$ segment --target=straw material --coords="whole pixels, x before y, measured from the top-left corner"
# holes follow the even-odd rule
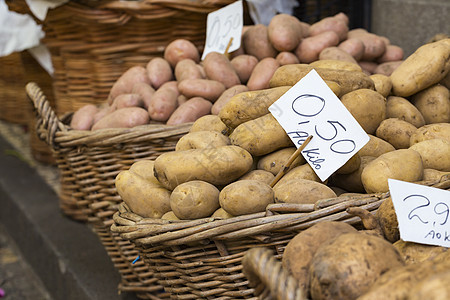
[[[161,287],[151,284],[153,273],[142,262],[131,264],[137,256],[137,252],[131,242],[122,240],[117,234],[110,232],[109,227],[113,222],[112,217],[121,201],[114,184],[115,178],[120,171],[129,169],[134,162],[145,159],[155,159],[161,154],[167,151],[173,151],[179,138],[188,132],[192,123],[173,126],[154,124],[140,126],[128,129],[123,128],[107,129],[92,131],[83,131],[73,130],[66,124],[70,121],[71,113],[66,114],[62,119],[58,118],[42,91],[35,83],[27,83],[26,88],[27,93],[35,108],[37,114],[36,129],[37,135],[52,148],[56,163],[60,172],[61,181],[59,195],[61,211],[67,216],[75,220],[93,224],[96,232],[105,247],[115,266],[122,275],[122,283],[118,288],[123,291],[135,291],[143,299],[163,299],[164,293],[160,294]],[[159,294],[157,298],[152,297],[153,292]]]
[[[120,234],[123,239],[132,241],[150,269],[154,271],[159,283],[171,295],[171,299],[255,299],[265,292],[250,286],[243,272],[242,259],[248,249],[263,247],[270,249],[277,257],[281,257],[287,243],[300,231],[322,221],[341,221],[360,227],[362,221],[345,210],[350,207],[359,207],[373,213],[389,195],[389,193],[376,194],[348,197],[340,197],[322,200],[313,205],[287,204],[273,204],[268,206],[266,212],[240,216],[224,220],[208,218],[186,221],[172,221],[144,218],[130,211],[126,204],[122,203],[114,216],[115,223],[111,226],[111,230]],[[421,182],[421,184],[432,185],[437,188],[450,189],[450,176],[444,176],[441,182]]]
[[[180,38],[189,40],[202,50],[206,35],[206,18],[209,13],[235,1],[233,0],[152,0],[130,1],[89,1],[71,1],[54,9],[50,9],[43,23],[43,29],[46,35],[42,42],[50,49],[54,70],[54,90],[57,103],[56,112],[59,116],[76,110],[86,104],[99,104],[105,101],[113,84],[128,68],[138,65],[144,66],[154,57],[162,57],[166,46],[173,40]],[[7,1],[11,10],[27,11],[25,0]]]

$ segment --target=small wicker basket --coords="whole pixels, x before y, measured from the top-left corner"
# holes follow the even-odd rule
[[[128,169],[134,162],[144,159],[155,159],[161,154],[167,151],[173,151],[179,138],[189,131],[191,123],[174,126],[155,124],[144,125],[128,129],[108,129],[93,131],[81,131],[73,130],[67,125],[72,114],[68,113],[60,120],[50,105],[47,99],[39,87],[34,83],[27,83],[26,91],[36,110],[36,132],[39,138],[45,141],[52,149],[56,164],[60,172],[60,179],[59,204],[63,213],[71,219],[91,224],[122,277],[122,282],[118,290],[125,291],[136,291],[143,299],[160,299],[153,296],[155,290],[159,295],[162,288],[154,284],[153,273],[140,261],[132,263],[138,254],[131,242],[123,240],[109,229],[113,222],[112,217],[121,201],[114,184],[115,178],[120,171]]]
[[[339,197],[317,201],[316,205],[284,204],[270,204],[265,212],[224,219],[207,218],[188,221],[172,221],[157,219],[144,218],[132,212],[124,202],[114,216],[115,223],[111,226],[111,230],[120,234],[123,239],[133,242],[146,263],[158,279],[158,283],[171,295],[171,299],[255,299],[268,293],[261,289],[261,285],[249,286],[249,282],[243,272],[242,259],[246,252],[253,248],[264,247],[270,249],[277,257],[281,257],[288,242],[300,231],[322,221],[342,221],[361,228],[361,220],[345,211],[350,207],[359,207],[374,213],[390,193],[383,193],[357,196]],[[419,183],[445,189],[450,189],[450,176],[444,176],[440,181]],[[294,291],[297,295],[301,297],[301,291]]]

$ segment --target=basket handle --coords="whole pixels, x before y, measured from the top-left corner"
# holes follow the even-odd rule
[[[263,297],[264,299],[291,300],[305,300],[306,296],[302,289],[298,286],[298,281],[288,274],[286,270],[281,267],[281,262],[274,257],[273,251],[267,248],[252,248],[246,252],[242,260],[243,272],[249,281],[250,286],[255,287],[263,285],[270,295],[269,297]]]
[[[55,140],[55,136],[58,131],[67,131],[66,126],[61,122],[52,108],[48,100],[45,96],[43,92],[38,85],[34,82],[27,83],[25,88],[28,96],[32,102],[36,113],[36,131],[40,139],[44,141],[50,146],[54,149],[56,147]]]

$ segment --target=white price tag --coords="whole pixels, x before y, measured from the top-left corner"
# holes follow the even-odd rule
[[[450,210],[450,191],[397,180],[392,179],[388,179],[389,188],[394,207],[399,225],[400,236],[402,240],[425,244],[436,245],[446,247],[450,247],[450,222],[449,218]]]
[[[313,135],[312,139],[301,153],[315,171],[319,178],[324,181],[332,174],[343,165],[367,143],[370,139],[363,129],[314,69],[312,70],[274,103],[268,109],[281,125],[298,148],[308,136]]]
[[[233,40],[228,50],[229,53],[240,48],[243,23],[243,8],[242,1],[237,1],[207,15],[207,20],[206,41],[202,57],[202,61],[209,52],[216,52],[224,54],[231,39]]]

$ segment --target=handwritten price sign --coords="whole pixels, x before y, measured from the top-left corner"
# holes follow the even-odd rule
[[[450,247],[450,192],[446,190],[410,183],[392,179],[389,179],[388,182],[391,196],[399,224],[400,236],[402,240],[414,242],[418,243]]]
[[[225,53],[229,42],[232,38],[232,43],[228,50],[229,53],[240,48],[243,23],[243,8],[242,1],[237,1],[233,3],[213,12],[209,13],[207,17],[207,26],[205,48],[202,57],[202,61],[208,53],[212,52]]]
[[[324,181],[339,168],[343,165],[367,143],[370,138],[315,70],[312,70],[273,104],[268,109],[282,126],[297,147],[301,145],[310,134],[314,137],[301,153],[322,181]]]

